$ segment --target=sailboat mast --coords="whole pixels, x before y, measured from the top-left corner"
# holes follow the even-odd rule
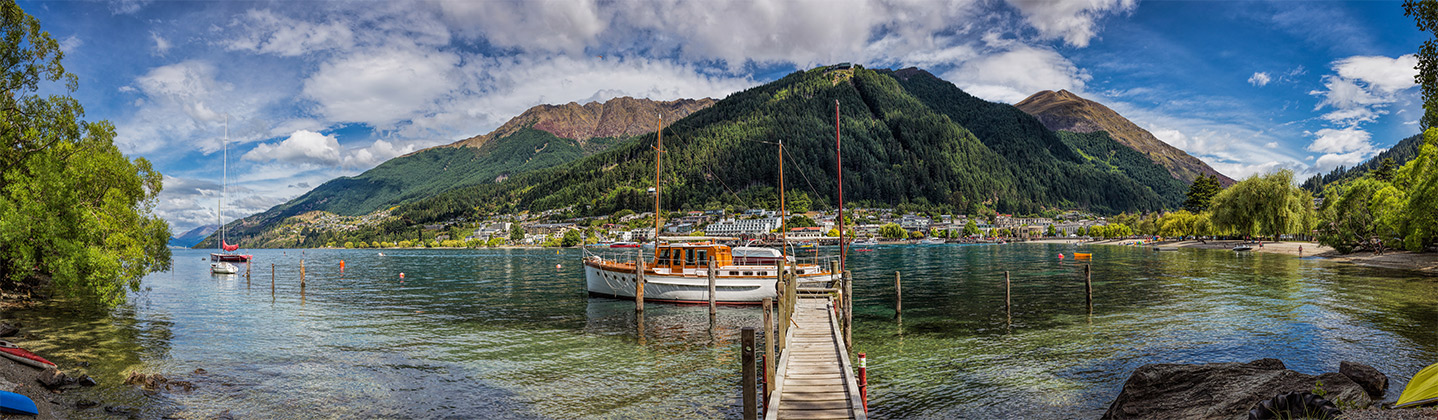
[[[783,168],[784,154],[782,139],[779,139],[779,188],[781,228],[781,255],[787,255],[788,248],[787,245],[787,215],[785,207],[784,180],[784,172]]]
[[[227,153],[228,131],[228,116],[226,113],[225,122],[224,136],[222,144],[223,153],[222,170],[222,194],[221,199],[218,205],[220,218],[219,222],[220,226],[221,238],[220,245],[222,252],[225,239],[226,230],[223,221],[223,200],[227,193]]]
[[[839,100],[835,98],[836,160],[836,168],[838,187],[838,215],[839,237],[839,247],[840,265],[841,271],[845,268],[846,258],[844,212],[844,205],[842,175],[842,161],[841,142],[840,125]]]
[[[659,242],[660,220],[660,161],[662,150],[662,132],[663,128],[662,113],[658,114],[659,126],[657,132],[656,159],[655,191],[654,234],[653,240],[655,245],[654,250],[656,262],[659,256],[659,250],[658,246]]]

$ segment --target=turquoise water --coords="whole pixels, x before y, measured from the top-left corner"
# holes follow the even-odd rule
[[[156,372],[196,383],[195,391],[163,393],[130,402],[149,416],[211,417],[227,411],[236,417],[371,418],[738,418],[740,393],[737,337],[742,326],[759,326],[762,314],[755,308],[722,307],[712,329],[704,306],[649,305],[642,319],[634,314],[633,302],[586,297],[578,250],[501,250],[368,250],[257,250],[250,276],[215,277],[208,274],[207,251],[176,251],[174,272],[149,275],[127,304],[112,311],[83,310],[66,301],[10,315],[43,335],[25,344],[64,365],[85,361],[102,384],[96,392],[122,396],[120,381],[128,371]],[[855,350],[869,354],[871,414],[877,418],[1096,418],[1117,394],[1129,372],[1141,364],[1243,361],[1273,356],[1302,372],[1336,371],[1340,359],[1369,363],[1393,378],[1392,400],[1412,373],[1438,359],[1438,279],[1287,256],[1200,250],[1165,252],[1119,247],[1093,247],[1093,310],[1084,302],[1083,264],[1055,258],[1082,248],[1068,245],[881,247],[876,251],[850,254],[857,282]],[[893,271],[903,271],[904,316],[893,316]],[[1013,313],[1005,311],[1003,271],[1012,273]],[[300,259],[306,264],[306,287],[299,287]],[[272,294],[270,264],[276,266]]]

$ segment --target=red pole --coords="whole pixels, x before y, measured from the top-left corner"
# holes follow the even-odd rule
[[[860,394],[865,412],[867,414],[867,376],[866,357],[865,353],[859,353],[859,376],[858,383]]]
[[[760,412],[760,416],[767,416],[767,408],[770,395],[766,390],[769,379],[767,375],[767,360],[764,355],[759,355],[759,373],[761,380],[758,387],[763,398]],[[768,335],[766,331],[766,344],[767,346]]]
[[[840,256],[840,272],[846,269],[846,249],[844,241],[845,228],[844,221],[843,204],[844,206],[842,179],[842,162],[840,125],[839,102],[837,98],[835,102],[836,148],[836,158],[838,189],[838,216]]]

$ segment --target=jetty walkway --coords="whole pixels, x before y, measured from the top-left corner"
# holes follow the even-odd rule
[[[770,420],[787,419],[867,419],[866,411],[848,354],[840,320],[835,310],[836,300],[828,295],[814,296],[795,296],[790,316],[793,328],[786,328],[784,352],[780,355],[773,378],[774,387],[769,400],[765,418]]]

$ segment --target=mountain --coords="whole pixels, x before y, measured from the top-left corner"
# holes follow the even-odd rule
[[[261,213],[237,220],[229,233],[248,247],[278,246],[296,237],[293,232],[281,234],[273,231],[287,219],[313,212],[326,212],[341,216],[362,216],[414,200],[432,196],[457,188],[480,184],[501,182],[514,174],[563,164],[606,149],[637,134],[653,131],[654,116],[662,112],[670,123],[713,104],[713,98],[660,101],[620,97],[602,103],[542,105],[531,108],[490,133],[415,152],[389,160],[357,176],[333,179],[294,199]],[[199,245],[212,245],[215,238],[209,238]]]
[[[1197,158],[1156,138],[1148,131],[1141,128],[1111,109],[1099,103],[1081,97],[1065,90],[1055,92],[1046,90],[1035,94],[1016,104],[1017,108],[1039,119],[1049,130],[1082,133],[1105,131],[1115,140],[1143,154],[1156,163],[1167,169],[1173,177],[1189,184],[1199,175],[1216,175],[1223,186],[1232,185],[1234,180],[1218,172]]]
[[[217,231],[219,225],[203,225],[190,230],[178,236],[170,238],[168,245],[172,247],[180,247],[187,248],[192,247],[202,241],[208,236]]]
[[[1358,178],[1380,167],[1383,161],[1389,159],[1393,159],[1395,169],[1401,166],[1416,157],[1423,143],[1422,135],[1418,134],[1401,140],[1392,147],[1384,151],[1364,162],[1350,168],[1342,167],[1336,168],[1327,174],[1316,174],[1305,181],[1301,186],[1316,194],[1322,194],[1324,186],[1337,182]]]
[[[823,67],[804,71],[732,95],[665,128],[661,204],[669,210],[772,205],[776,194],[778,142],[785,144],[787,189],[807,195],[817,207],[832,206],[835,190],[833,106],[838,100],[843,118],[845,199],[875,205],[907,204],[946,208],[970,214],[982,208],[1029,214],[1047,207],[1082,207],[1105,214],[1176,207],[1183,197],[1180,190],[1150,187],[1151,179],[1135,179],[1144,169],[1166,176],[1166,172],[1143,159],[1096,159],[1016,107],[981,100],[920,69],[876,70]],[[623,209],[641,211],[653,205],[645,190],[654,184],[654,135],[648,134],[608,150],[562,166],[516,175],[505,182],[463,188],[400,206],[394,215],[414,223],[433,223],[485,214],[577,207],[571,215],[600,215]],[[1106,136],[1086,136],[1083,141],[1100,145],[1095,150],[1120,150],[1125,147]]]

